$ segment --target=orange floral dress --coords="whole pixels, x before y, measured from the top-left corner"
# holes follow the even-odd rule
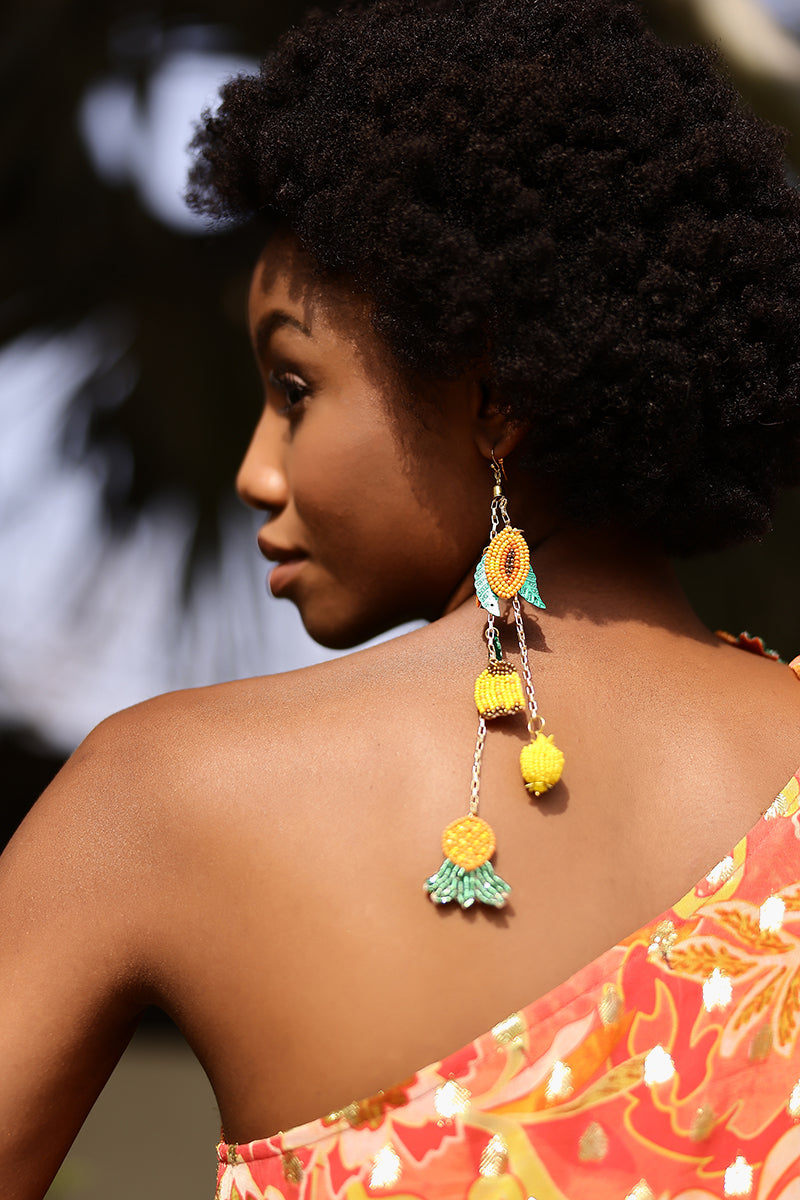
[[[800,769],[769,806],[755,827],[678,903],[548,994],[505,1019],[470,1045],[421,1071],[402,1085],[291,1131],[244,1145],[219,1144],[217,1200],[401,1200],[719,1200],[733,1196],[760,1200],[800,1200]],[[743,647],[763,651],[751,638]],[[800,676],[800,658],[790,665]]]

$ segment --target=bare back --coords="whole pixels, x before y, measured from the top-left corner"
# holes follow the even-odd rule
[[[439,910],[425,898],[421,883],[440,861],[440,829],[465,809],[475,719],[471,696],[475,657],[456,619],[312,672],[221,687],[163,703],[148,719],[165,730],[161,753],[176,755],[182,780],[155,754],[152,774],[166,783],[153,911],[150,915],[153,993],[181,1025],[211,1076],[228,1136],[243,1142],[301,1122],[393,1083],[473,1038],[504,1015],[548,990],[672,903],[721,858],[755,821],[800,762],[800,688],[789,671],[716,643],[647,630],[639,635],[650,647],[615,646],[623,630],[593,631],[594,669],[578,652],[536,654],[538,694],[571,764],[561,793],[532,804],[519,784],[517,760],[525,728],[509,721],[489,737],[482,805],[498,834],[498,869],[514,886],[511,905],[500,913]]]
[[[474,661],[433,630],[314,672],[314,705],[298,681],[289,679],[282,699],[285,739],[277,763],[265,746],[235,783],[250,794],[233,826],[210,821],[198,897],[205,947],[183,958],[179,933],[164,962],[169,1007],[186,1014],[185,1029],[212,1077],[228,1136],[243,1142],[307,1120],[396,1082],[475,1037],[502,1017],[547,991],[675,901],[712,867],[752,825],[800,763],[800,687],[789,671],[725,647],[692,642],[665,647],[653,671],[622,655],[594,671],[594,695],[580,657],[551,678],[541,658],[538,687],[571,767],[562,793],[532,804],[519,784],[518,761],[525,726],[493,732],[487,749],[482,811],[490,817],[498,838],[497,869],[514,885],[510,905],[500,913],[437,909],[423,894],[422,881],[439,866],[441,828],[465,810],[475,721],[471,700]],[[230,700],[252,712],[252,738],[259,737],[258,689],[264,687],[266,708],[280,696],[279,679]],[[230,889],[240,897],[232,923],[218,899]]]
[[[550,796],[531,802],[519,781],[518,758],[525,725],[496,722],[487,742],[481,807],[498,835],[497,868],[513,887],[510,904],[500,912],[439,909],[423,894],[423,881],[441,862],[440,830],[465,811],[476,722],[472,694],[482,620],[469,604],[424,630],[317,668],[164,697],[114,718],[96,733],[27,821],[0,873],[4,896],[23,896],[10,924],[23,940],[28,997],[23,1018],[7,993],[1,1029],[14,1027],[39,1049],[36,1087],[20,1085],[15,1111],[35,1131],[34,1113],[63,1089],[64,1057],[74,1062],[74,1111],[62,1130],[67,1143],[124,1045],[142,1004],[158,1002],[177,1020],[210,1076],[228,1138],[243,1142],[301,1123],[394,1083],[471,1040],[505,1015],[541,995],[674,902],[713,866],[752,825],[800,763],[800,686],[789,669],[723,645],[687,617],[668,626],[639,621],[543,620],[540,634],[531,628],[532,661],[540,704],[567,757],[564,781]],[[60,1007],[54,1016],[32,987],[56,992]],[[2,1050],[13,1062],[17,1043]]]

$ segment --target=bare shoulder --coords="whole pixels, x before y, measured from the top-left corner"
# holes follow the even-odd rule
[[[215,773],[221,763],[230,766],[250,755],[273,757],[278,770],[312,729],[317,739],[336,732],[345,719],[351,724],[355,712],[366,717],[382,695],[395,695],[418,677],[421,658],[428,660],[437,640],[427,628],[314,666],[275,675],[260,676],[163,694],[111,716],[96,729],[75,758],[104,753],[107,766],[133,773],[139,783],[149,781],[160,791],[165,771],[172,782],[203,782],[207,772],[213,772],[216,786],[225,784]]]
[[[163,998],[165,963],[181,963],[192,949],[193,929],[198,932],[197,954],[208,952],[198,939],[217,909],[235,920],[237,897],[220,906],[220,887],[239,870],[242,846],[249,840],[259,861],[292,862],[286,852],[287,804],[292,805],[298,821],[307,820],[311,794],[320,790],[319,775],[334,743],[344,737],[348,694],[363,696],[369,679],[381,680],[386,652],[379,650],[297,672],[165,694],[111,716],[90,733],[32,809],[0,860],[0,900],[15,937],[4,942],[4,953],[47,964],[66,959],[83,964],[86,990],[76,1006],[105,1007],[112,993],[131,1017],[143,1005]],[[268,904],[270,888],[260,892]],[[273,873],[275,888],[283,882]]]
[[[300,794],[324,757],[350,771],[356,770],[373,733],[382,724],[386,738],[388,705],[392,705],[393,725],[413,718],[427,691],[420,665],[439,653],[437,636],[425,629],[341,658],[296,671],[163,694],[110,716],[89,735],[36,807],[30,821],[52,831],[54,822],[71,824],[98,831],[96,853],[105,859],[124,853],[129,871],[145,860],[151,873],[163,862],[174,866],[204,835],[215,836],[223,826],[243,821],[254,808],[263,823],[277,803],[282,809],[286,796]]]

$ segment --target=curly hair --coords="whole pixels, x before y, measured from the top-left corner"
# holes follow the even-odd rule
[[[778,488],[800,480],[800,197],[784,180],[781,135],[746,110],[706,49],[668,47],[647,28],[633,0],[352,0],[335,14],[315,12],[285,36],[258,75],[237,77],[223,87],[221,108],[197,132],[189,202],[212,216],[287,224],[325,272],[350,278],[373,301],[373,324],[401,364],[424,379],[451,378],[478,364],[503,409],[529,429],[519,456],[527,469],[552,481],[564,512],[583,523],[616,523],[645,532],[670,552],[688,554],[759,536],[769,527]]]

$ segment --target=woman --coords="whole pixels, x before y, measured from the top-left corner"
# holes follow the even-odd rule
[[[161,697],[110,719],[91,735],[43,797],[2,860],[0,1184],[18,1200],[40,1196],[148,1002],[162,1006],[179,1024],[212,1080],[223,1121],[217,1196],[779,1197],[799,1175],[800,866],[797,837],[800,687],[793,670],[715,638],[697,621],[666,558],[759,535],[767,527],[778,488],[800,474],[800,210],[781,173],[779,137],[744,113],[703,52],[661,46],[626,1],[379,0],[312,17],[284,40],[260,77],[234,80],[198,137],[193,199],[215,216],[255,216],[261,247],[250,290],[250,324],[265,404],[237,482],[244,500],[265,513],[259,540],[274,593],[296,603],[311,634],[326,646],[347,647],[411,617],[431,621],[423,630],[311,670]],[[469,893],[449,884],[440,831],[477,810],[497,836],[478,847],[495,883]],[[538,607],[520,543],[505,533],[506,518],[525,535],[545,609]],[[520,757],[533,744],[547,761],[520,778]],[[509,538],[502,555],[482,557],[493,531]],[[474,688],[487,670],[495,701]]]

